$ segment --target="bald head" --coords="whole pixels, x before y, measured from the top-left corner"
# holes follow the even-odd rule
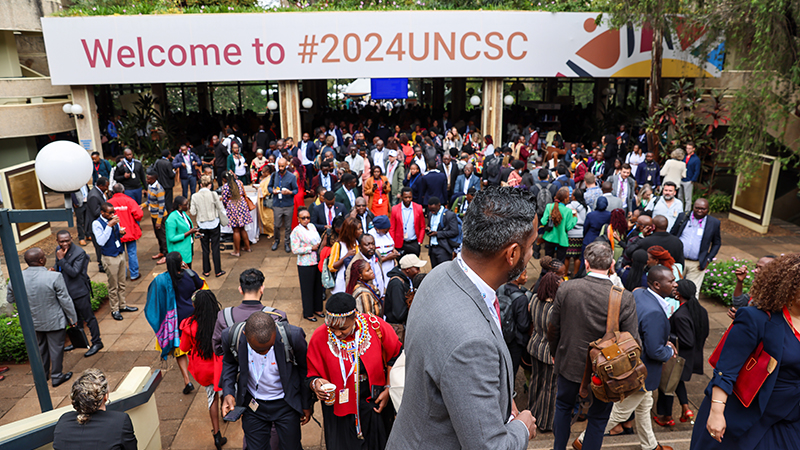
[[[668,222],[667,218],[662,215],[656,215],[652,220],[653,225],[655,229],[655,231],[660,232],[662,232],[667,231],[668,223]]]
[[[33,267],[40,267],[46,265],[46,258],[45,254],[42,249],[37,247],[33,247],[28,250],[24,253],[24,259],[27,265]]]
[[[637,219],[636,223],[637,225],[637,229],[645,235],[649,235],[652,231],[653,224],[653,220],[650,216],[644,215],[640,215]]]
[[[709,202],[704,198],[700,198],[695,201],[693,208],[693,214],[696,219],[701,220],[707,216],[709,212]]]

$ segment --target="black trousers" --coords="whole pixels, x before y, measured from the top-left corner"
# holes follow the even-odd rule
[[[101,248],[99,244],[97,242],[96,238],[92,233],[92,242],[95,249],[96,257],[96,261],[102,268],[101,252]]]
[[[303,317],[313,317],[315,312],[320,312],[323,310],[324,290],[321,281],[321,274],[318,269],[317,265],[307,266],[303,266],[297,265],[301,292],[303,311]]]
[[[416,240],[405,240],[402,247],[400,250],[401,255],[412,254],[418,256],[420,255],[421,249],[419,242]]]
[[[561,246],[557,244],[545,241],[544,244],[544,248],[545,254],[561,261],[561,262],[565,262],[566,257],[567,246]]]
[[[674,399],[676,395],[681,405],[689,403],[686,387],[684,381],[682,379],[676,387],[675,396],[669,396],[663,393],[659,387],[656,405],[657,414],[663,416],[670,416],[672,415]]]
[[[253,412],[248,406],[242,417],[242,427],[245,437],[245,443],[248,450],[269,450],[271,431],[274,423],[280,441],[279,450],[302,450],[301,443],[301,427],[300,423],[301,415],[287,404],[284,399],[272,401],[257,401],[259,407]],[[249,405],[252,396],[248,393],[245,397],[245,405]]]
[[[447,251],[442,247],[438,245],[432,245],[429,249],[429,256],[431,263],[431,267],[433,268],[444,262],[452,260],[452,253]]]
[[[200,231],[203,235],[200,240],[202,252],[203,268],[203,273],[211,273],[210,254],[213,255],[215,274],[222,272],[220,254],[220,225],[213,229],[201,229]]]
[[[64,344],[66,337],[66,329],[63,330],[36,332],[39,350],[42,360],[45,373],[50,376],[51,380],[60,381],[63,377],[62,371],[63,365]]]
[[[76,221],[76,225],[78,237],[79,240],[84,240],[87,235],[91,236],[91,233],[87,234],[86,222],[88,209],[85,203],[80,206],[74,206],[74,210]]]
[[[161,227],[156,227],[157,219],[151,218],[154,231],[156,237],[158,242],[159,253],[165,256],[168,253],[167,248],[165,234],[164,225],[166,217],[162,219]]]
[[[83,327],[83,323],[86,323],[90,331],[92,337],[91,342],[93,345],[101,343],[100,333],[98,323],[91,307],[90,294],[85,295],[73,298],[74,307],[78,316],[78,327]]]
[[[165,195],[165,212],[169,213],[173,211],[173,187],[169,187],[169,188],[164,187]]]

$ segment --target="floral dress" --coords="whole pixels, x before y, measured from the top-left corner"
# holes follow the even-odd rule
[[[232,201],[230,187],[227,183],[222,188],[222,192],[221,199],[225,208],[229,223],[232,228],[241,228],[253,222],[250,211],[244,198],[245,193],[243,184],[240,180],[236,180],[240,194],[238,202]]]

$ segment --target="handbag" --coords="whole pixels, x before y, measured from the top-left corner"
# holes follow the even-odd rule
[[[335,287],[335,279],[329,269],[329,264],[330,256],[325,258],[323,265],[323,269],[321,274],[322,284],[325,289],[331,289]]]
[[[90,344],[88,339],[83,328],[81,327],[68,327],[66,330],[66,334],[74,348],[89,348]]]
[[[256,205],[254,203],[249,197],[245,195],[244,198],[247,204],[249,210],[252,211],[255,209],[256,209]]]
[[[740,401],[746,408],[750,406],[761,387],[769,376],[777,366],[777,360],[769,355],[763,348],[763,342],[760,342],[756,348],[747,359],[740,370],[733,388],[733,392]],[[716,368],[723,347],[729,333],[733,326],[733,322],[726,331],[712,354],[709,358],[709,363],[712,367]],[[767,313],[771,318],[771,313]]]
[[[685,364],[685,358],[680,356],[676,356],[663,363],[659,388],[665,395],[673,396],[681,378]],[[678,347],[678,343],[676,338],[676,350]]]
[[[272,209],[273,205],[273,200],[271,195],[266,195],[262,200],[262,206],[267,209]]]
[[[549,218],[547,223],[543,228],[543,232],[546,233],[551,231],[556,227],[552,218]]]

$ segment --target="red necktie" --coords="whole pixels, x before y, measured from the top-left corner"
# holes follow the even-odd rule
[[[498,320],[502,321],[500,313],[499,301],[498,300],[496,296],[493,303],[493,305],[497,313]]]
[[[332,225],[332,221],[333,217],[332,210],[330,209],[328,209],[328,225]]]

